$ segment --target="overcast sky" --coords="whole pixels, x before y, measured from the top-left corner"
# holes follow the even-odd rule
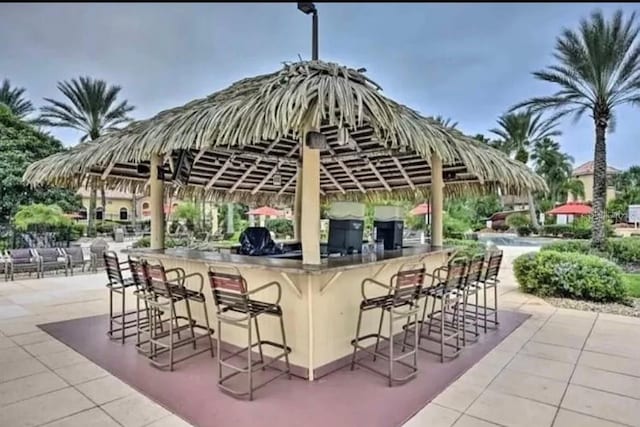
[[[137,107],[133,115],[138,119],[207,95],[243,78],[277,70],[283,62],[310,57],[311,18],[297,11],[295,3],[251,4],[2,4],[0,11],[0,78],[9,78],[13,84],[25,87],[34,104],[41,106],[43,97],[60,97],[56,87],[58,81],[84,75],[104,79],[123,88],[121,94]],[[581,17],[587,16],[597,4],[368,4],[318,4],[320,27],[320,58],[355,67],[365,67],[369,76],[382,86],[386,95],[427,115],[441,115],[459,122],[459,127],[468,134],[485,133],[495,125],[497,117],[515,103],[532,96],[551,94],[554,86],[533,80],[531,73],[551,63],[555,38],[564,26],[576,27]],[[618,110],[618,128],[608,139],[608,158],[611,165],[621,168],[640,163],[638,144],[640,107],[626,107]],[[576,125],[568,118],[562,126],[564,134],[559,140],[578,164],[593,158],[593,123],[587,116]],[[54,134],[68,145],[76,144],[81,135],[72,131],[54,130]],[[630,14],[634,4],[600,4],[608,15],[618,7]]]

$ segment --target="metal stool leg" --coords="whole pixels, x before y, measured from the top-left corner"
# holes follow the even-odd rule
[[[361,322],[363,313],[362,309],[360,309],[359,312],[357,324],[356,329],[355,343],[352,357],[351,368],[352,372],[355,368],[356,356],[357,351],[357,347],[359,343],[360,330],[361,326]]]
[[[259,330],[259,326],[257,317],[254,317],[254,322],[256,330],[256,335],[258,342],[259,355],[260,359],[260,363],[264,363],[263,353],[262,346],[261,338]],[[264,370],[265,368],[263,365],[262,369]]]
[[[383,322],[385,310],[383,309],[381,312],[377,337],[375,347],[373,359],[375,363],[376,360],[376,355],[378,351],[379,346],[380,336],[381,335]]]
[[[288,352],[286,349],[288,349],[286,341],[285,329],[284,328],[283,316],[279,316],[280,325],[281,329],[283,346],[284,346],[285,350],[285,360],[288,377],[290,380],[292,378],[289,359]]]
[[[248,380],[249,400],[252,401],[253,399],[253,377],[252,372],[253,374],[252,364],[253,366],[252,359],[252,332],[251,315],[248,320],[247,328],[248,332],[248,346],[247,350],[248,370],[247,374],[248,376]]]

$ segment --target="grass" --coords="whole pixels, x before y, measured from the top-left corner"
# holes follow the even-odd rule
[[[640,274],[624,274],[624,279],[630,296],[636,298],[640,298]]]

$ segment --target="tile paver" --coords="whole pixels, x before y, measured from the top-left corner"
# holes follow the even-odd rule
[[[0,383],[35,374],[48,371],[47,367],[36,359],[28,355],[27,357],[11,361],[0,363]]]
[[[48,371],[1,383],[0,384],[0,407],[33,397],[68,387],[68,384],[59,377]]]
[[[619,356],[593,352],[589,351],[583,351],[578,364],[580,366],[588,366],[600,369],[624,374],[633,376],[640,377],[640,361],[633,359]]]
[[[528,374],[508,369],[504,369],[494,380],[488,388],[489,390],[517,396],[556,406],[559,405],[566,388],[566,382]]]
[[[640,378],[611,372],[584,366],[578,366],[571,380],[571,383],[600,390],[623,395],[629,397],[640,399]]]
[[[92,362],[85,362],[72,365],[56,369],[55,368],[55,373],[61,377],[71,385],[75,385],[108,375],[108,372]]]
[[[581,413],[628,425],[636,426],[640,426],[640,401],[632,398],[617,395],[572,384],[568,388],[565,396],[562,402],[561,407]]]
[[[128,385],[111,375],[107,375],[107,376],[89,381],[76,386],[77,389],[95,403],[101,405],[120,398],[136,393],[136,391]]]
[[[531,375],[539,376],[565,382],[568,381],[574,368],[573,364],[535,357],[522,354],[518,354],[507,366],[507,368],[517,371],[527,373]]]
[[[464,414],[466,415],[462,415],[454,425],[454,427],[495,427],[499,425],[492,423]]]
[[[45,425],[45,427],[120,427],[120,425],[103,411],[98,408],[93,408],[53,422]]]
[[[493,391],[487,390],[475,401],[467,411],[468,414],[484,420],[503,425],[515,427],[530,427],[534,426],[541,427],[551,426],[551,425],[557,409],[553,406],[523,398]]]
[[[623,425],[616,423],[574,412],[563,409],[560,409],[554,423],[554,427],[618,427]]]
[[[170,415],[170,413],[160,406],[144,396],[140,394],[134,395],[115,400],[101,407],[106,412],[118,422],[125,427],[141,427]]]
[[[425,426],[436,427],[449,427],[453,425],[460,416],[460,412],[434,404],[430,404],[422,410],[406,423],[403,425],[406,427],[421,427]]]
[[[532,341],[524,345],[520,353],[526,355],[539,358],[553,360],[561,362],[575,364],[577,361],[580,354],[580,350],[567,347],[563,347]]]

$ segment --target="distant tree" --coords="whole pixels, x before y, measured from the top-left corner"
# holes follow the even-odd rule
[[[19,87],[12,87],[8,79],[4,79],[0,88],[0,104],[7,106],[14,116],[21,119],[25,117],[29,114],[34,111],[33,103],[25,98],[25,88]]]
[[[567,193],[571,195],[574,200],[584,199],[585,195],[584,183],[581,180],[572,178],[565,182],[564,189]]]
[[[567,193],[566,188],[566,184],[571,178],[573,158],[560,150],[560,145],[548,137],[534,143],[531,159],[534,164],[534,168],[537,174],[544,178],[549,189],[549,197],[553,203],[565,201]]]
[[[118,102],[118,96],[121,90],[120,86],[108,85],[105,81],[88,77],[80,77],[69,81],[59,82],[57,87],[65,98],[66,102],[59,101],[49,98],[44,98],[47,104],[41,108],[40,122],[49,126],[70,128],[82,132],[81,142],[96,139],[108,132],[119,129],[119,126],[133,120],[127,115],[135,109],[126,100]],[[96,236],[95,217],[97,193],[97,183],[91,183],[90,204],[88,213],[89,219],[87,232],[89,236]],[[106,199],[104,185],[101,186],[103,212],[106,212]]]
[[[530,111],[520,111],[502,115],[498,120],[498,128],[491,129],[491,132],[499,137],[502,150],[520,162],[527,164],[530,159],[530,153],[536,143],[546,138],[550,138],[562,134],[557,129],[557,120],[543,118],[541,114],[535,114]],[[534,199],[532,193],[528,192],[528,201],[532,227],[537,228],[538,224]]]
[[[7,107],[0,108],[0,222],[8,222],[22,205],[29,205],[38,203],[59,205],[66,213],[76,210],[80,207],[80,200],[73,192],[46,186],[32,188],[24,183],[22,177],[27,167],[32,163],[48,156],[64,150],[61,142],[40,132],[31,125],[14,116]]]
[[[513,111],[526,107],[536,111],[551,110],[560,116],[573,115],[576,122],[587,112],[593,120],[595,131],[593,200],[593,225],[592,246],[603,248],[606,241],[605,219],[607,194],[606,132],[613,130],[615,109],[624,104],[640,104],[640,44],[637,39],[640,29],[636,24],[634,12],[626,20],[621,10],[616,11],[611,19],[607,20],[599,9],[591,13],[590,19],[582,19],[577,30],[564,29],[556,41],[554,56],[557,62],[544,70],[533,73],[536,79],[551,83],[559,90],[550,96],[536,97],[515,105]]]
[[[448,118],[442,118],[444,117],[439,115],[434,118],[435,121],[444,127],[450,129],[456,129],[458,125],[458,122],[453,122],[452,119]]]

